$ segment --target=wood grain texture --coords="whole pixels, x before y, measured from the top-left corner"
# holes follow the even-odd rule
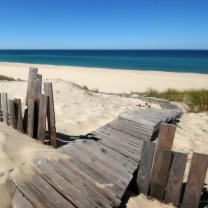
[[[153,198],[155,198],[161,201],[163,200],[165,190],[167,182],[169,172],[171,164],[172,158],[172,151],[168,150],[161,149],[157,149],[156,152],[154,160],[154,163],[152,172],[152,176],[150,186],[150,196]]]
[[[183,180],[185,168],[186,167],[187,157],[188,155],[183,153],[175,152],[173,154],[173,160],[170,171],[166,189],[164,200],[165,203],[170,203],[176,206],[178,206],[180,197]]]
[[[23,126],[22,111],[21,103],[21,99],[16,99],[16,98],[14,99],[15,113],[16,126],[17,130],[18,130],[23,133],[24,133]]]
[[[15,127],[15,110],[14,101],[13,100],[9,100],[9,125],[13,127],[14,129]]]
[[[47,108],[48,96],[41,94],[39,96],[39,106],[38,123],[38,132],[37,139],[43,143],[45,143],[45,139],[46,123],[46,118]]]
[[[169,150],[171,150],[173,144],[176,128],[176,126],[167,124],[161,124],[157,143],[157,148],[171,149]]]
[[[28,84],[27,90],[26,101],[26,106],[28,106],[28,99],[34,99],[35,94],[34,89],[34,82],[35,78],[37,75],[37,73],[38,69],[36,68],[30,67],[29,71]]]
[[[2,93],[2,103],[3,117],[3,122],[8,125],[9,124],[8,121],[8,104],[7,93]]]
[[[194,208],[198,207],[204,182],[204,181],[208,166],[208,155],[204,154],[194,153],[193,154],[189,171],[189,173],[185,190],[182,206],[184,208]]]
[[[34,208],[34,206],[26,199],[28,198],[25,198],[23,194],[17,189],[16,190],[16,191],[14,195],[12,200],[13,206],[15,208]]]
[[[155,149],[156,144],[152,142],[148,141],[144,141],[142,151],[141,158],[138,171],[137,180],[137,185],[140,193],[142,193],[146,195],[148,194],[149,187],[150,183],[151,173],[153,162],[154,155]]]
[[[52,83],[44,83],[44,87],[45,95],[49,96],[48,97],[48,102],[47,113],[47,117],[48,125],[49,135],[51,146],[54,146],[52,147],[57,148],[56,133],[56,129],[55,122],[56,124],[55,118],[54,101],[53,96],[53,92]]]
[[[28,120],[27,133],[31,138],[33,137],[34,125],[34,115],[35,105],[35,101],[31,99],[28,99]]]

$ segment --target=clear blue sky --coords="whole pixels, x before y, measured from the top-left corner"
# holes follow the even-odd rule
[[[208,49],[208,0],[0,0],[0,49]]]

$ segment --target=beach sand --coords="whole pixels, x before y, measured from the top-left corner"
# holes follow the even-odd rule
[[[43,82],[47,82],[51,81],[53,83],[56,120],[56,125],[59,139],[67,139],[71,136],[75,136],[84,135],[114,119],[121,113],[129,109],[145,108],[149,105],[156,108],[160,108],[158,104],[147,103],[138,99],[122,97],[115,95],[109,95],[89,92],[80,88],[77,84],[81,86],[85,85],[90,89],[96,88],[100,91],[118,93],[136,91],[143,91],[150,87],[160,90],[163,90],[172,87],[179,89],[196,88],[208,88],[208,75],[196,74],[183,74],[159,72],[131,71],[70,67],[6,63],[0,63],[0,74],[26,80],[13,82],[7,81],[0,81],[0,92],[4,92],[8,93],[9,99],[18,98],[22,99],[24,105],[26,93],[29,68],[31,66],[39,68],[38,73],[43,74]],[[0,207],[11,207],[11,200],[14,189],[9,180],[21,181],[30,180],[34,173],[35,168],[31,161],[35,157],[43,155],[50,158],[53,154],[54,160],[64,156],[58,153],[54,153],[53,147],[43,145],[33,139],[19,133],[11,128],[5,127],[5,124],[0,122]],[[194,151],[203,153],[207,153],[208,147],[208,118],[207,113],[186,113],[183,104],[179,104],[184,110],[184,114],[180,120],[176,133],[173,149],[178,151],[187,152],[189,155],[184,181],[187,178],[191,155]],[[127,206],[128,208],[145,207],[165,208],[170,206],[162,204],[157,201],[151,201],[142,195],[130,197]],[[208,173],[204,182],[208,184]]]

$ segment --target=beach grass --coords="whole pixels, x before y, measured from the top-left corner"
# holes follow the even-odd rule
[[[15,81],[15,79],[14,78],[2,75],[0,75],[0,80],[9,81]]]
[[[183,102],[186,104],[188,113],[189,112],[196,112],[194,113],[200,112],[204,112],[202,111],[208,112],[208,89],[196,89],[182,90],[182,91],[174,89],[168,89],[164,91],[160,92],[154,89],[150,88],[149,89],[142,93],[134,92],[131,93],[134,94],[138,94],[139,96],[148,97],[152,97],[165,100],[177,102]]]

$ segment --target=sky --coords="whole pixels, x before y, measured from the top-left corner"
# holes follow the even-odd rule
[[[203,49],[208,50],[208,0],[0,0],[0,49]]]

